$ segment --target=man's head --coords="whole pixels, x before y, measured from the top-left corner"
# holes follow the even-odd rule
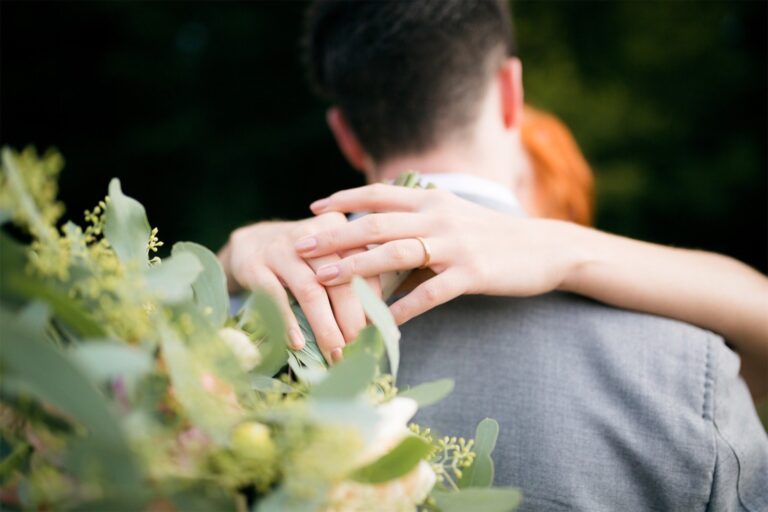
[[[312,80],[319,92],[337,106],[329,111],[329,122],[346,156],[355,167],[361,168],[395,158],[421,154],[453,140],[467,140],[473,137],[491,86],[496,84],[499,97],[499,124],[512,130],[517,125],[522,101],[519,62],[511,57],[515,54],[510,17],[506,2],[495,0],[352,1],[346,0],[319,0],[309,12],[306,43],[308,64]]]

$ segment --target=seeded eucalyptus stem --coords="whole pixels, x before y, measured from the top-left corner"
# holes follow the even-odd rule
[[[24,184],[19,171],[16,160],[10,148],[4,147],[2,150],[2,162],[5,170],[9,185],[18,199],[21,209],[24,213],[31,232],[40,239],[48,243],[52,243],[53,241],[49,232],[49,228],[41,216],[31,197],[29,195]]]

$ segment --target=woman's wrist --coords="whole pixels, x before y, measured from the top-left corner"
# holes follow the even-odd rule
[[[574,293],[584,293],[585,278],[599,262],[599,240],[601,233],[593,229],[565,221],[558,221],[559,225],[558,239],[563,258],[563,277],[556,290]]]

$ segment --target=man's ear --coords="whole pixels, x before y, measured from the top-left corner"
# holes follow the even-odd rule
[[[342,112],[338,107],[333,106],[326,112],[326,120],[331,130],[342,153],[353,168],[365,173],[370,171],[371,160],[353,132]]]
[[[522,65],[520,60],[515,57],[509,57],[502,65],[498,72],[498,77],[500,88],[502,113],[502,118],[505,128],[510,129],[518,129],[522,121],[522,116],[524,104],[523,86],[522,79]]]

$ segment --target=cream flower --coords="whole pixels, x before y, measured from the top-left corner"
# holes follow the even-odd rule
[[[248,371],[252,370],[261,360],[261,355],[255,345],[243,331],[228,327],[219,330],[218,335],[220,339],[224,341],[236,356],[243,370]]]
[[[327,512],[350,512],[377,511],[398,512],[415,511],[418,505],[426,499],[435,483],[436,476],[430,465],[426,461],[422,461],[408,473],[396,479],[378,484],[367,484],[346,480],[333,487],[329,495],[328,504],[323,510]],[[371,440],[361,454],[357,467],[363,466],[373,462],[391,450],[406,437],[412,434],[407,427],[408,422],[416,412],[417,406],[415,401],[409,398],[397,397],[378,407],[380,420],[375,429]]]

